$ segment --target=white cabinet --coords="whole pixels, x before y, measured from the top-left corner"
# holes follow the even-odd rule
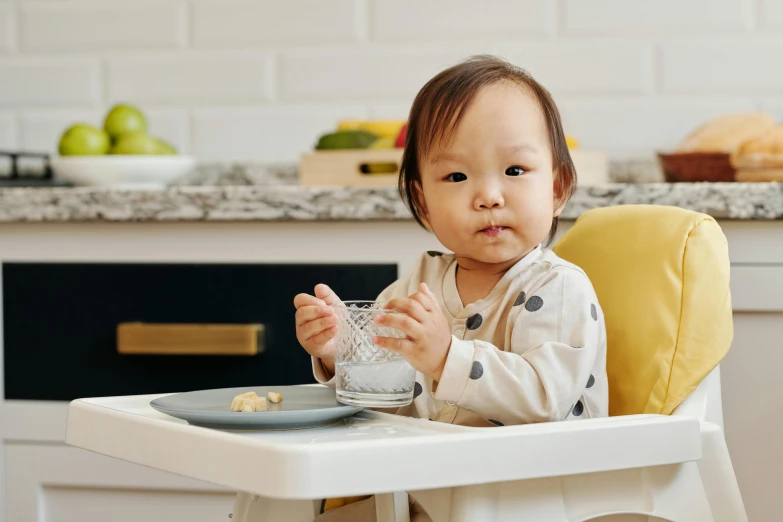
[[[210,522],[229,521],[235,494],[223,488],[176,476],[59,444],[10,442],[6,444],[7,502],[7,520],[14,522],[170,522]]]

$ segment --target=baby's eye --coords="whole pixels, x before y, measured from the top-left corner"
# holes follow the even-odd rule
[[[463,173],[459,172],[455,172],[455,173],[450,174],[444,179],[455,182],[459,182],[467,180],[467,176]]]
[[[506,169],[505,174],[508,176],[518,176],[522,175],[525,171],[525,169],[521,167],[517,166],[513,166]]]

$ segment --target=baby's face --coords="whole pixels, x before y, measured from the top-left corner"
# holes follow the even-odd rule
[[[543,114],[536,100],[519,86],[507,82],[483,88],[464,115],[451,142],[442,149],[433,151],[422,163],[422,186],[426,220],[441,243],[459,256],[487,264],[504,263],[519,258],[540,244],[548,235],[553,217],[562,210],[557,207],[550,144]]]

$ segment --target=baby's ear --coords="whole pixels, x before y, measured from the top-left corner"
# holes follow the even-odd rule
[[[554,176],[553,194],[554,210],[553,217],[559,217],[568,201],[567,197],[568,189],[564,184],[562,177],[558,175],[557,171],[555,171]]]
[[[420,181],[413,181],[413,192],[416,199],[416,205],[419,211],[419,214],[426,227],[431,230],[431,226],[429,222],[428,215],[428,210],[426,202],[421,185]]]

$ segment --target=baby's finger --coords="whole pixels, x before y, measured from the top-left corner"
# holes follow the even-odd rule
[[[315,336],[328,329],[336,326],[337,319],[334,315],[307,322],[298,328],[303,339],[309,341]]]
[[[421,306],[423,310],[432,311],[436,306],[433,302],[429,294],[420,291],[410,297],[410,299],[413,300]],[[419,319],[420,321],[424,319]]]
[[[375,318],[375,323],[386,327],[399,329],[411,338],[416,339],[420,338],[422,325],[420,323],[408,315],[403,313],[392,313],[390,314],[382,314]]]
[[[295,315],[296,321],[296,326],[300,326],[307,322],[324,317],[331,316],[334,312],[333,308],[329,306],[315,306],[309,305],[301,307],[297,310]]]
[[[375,345],[376,345],[394,352],[404,354],[411,351],[414,347],[414,343],[408,339],[400,338],[395,338],[374,336],[372,340]]]
[[[434,293],[432,292],[426,283],[421,283],[419,289],[428,295],[432,301],[432,303],[436,306],[434,307],[439,307],[438,300]]]
[[[338,326],[333,326],[315,335],[307,340],[317,345],[324,345],[325,347],[329,347],[334,344],[334,339],[338,331]]]
[[[323,307],[327,304],[322,300],[314,296],[305,293],[301,293],[296,295],[294,299],[294,304],[297,309],[304,306],[318,306]]]
[[[339,298],[330,287],[324,284],[320,284],[315,287],[315,295],[323,301],[328,305],[332,305],[340,302]]]
[[[405,314],[420,322],[426,320],[427,313],[423,306],[418,302],[410,298],[395,298],[387,303],[384,308],[390,310],[394,310]],[[389,315],[390,314],[383,314],[382,316]]]

